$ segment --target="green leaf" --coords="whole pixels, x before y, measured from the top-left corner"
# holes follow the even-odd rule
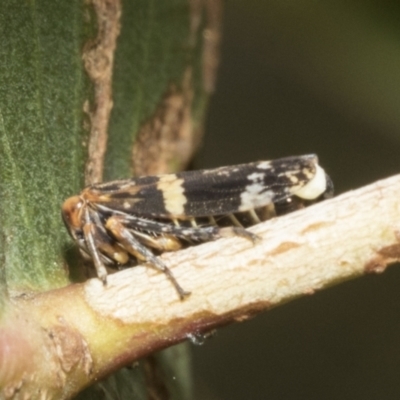
[[[85,27],[82,2],[77,0],[66,2],[62,0],[43,0],[22,2],[17,0],[3,0],[0,6],[0,26],[1,34],[0,59],[0,223],[1,229],[0,244],[1,266],[6,269],[5,277],[9,290],[35,290],[61,286],[68,282],[64,264],[64,255],[69,242],[60,217],[60,209],[63,199],[78,191],[82,185],[82,178],[85,149],[82,145],[86,135],[83,129],[83,100],[87,95],[87,86],[81,60],[81,52]]]

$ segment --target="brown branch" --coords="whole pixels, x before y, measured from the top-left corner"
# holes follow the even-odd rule
[[[85,103],[84,108],[90,119],[90,134],[88,140],[88,159],[85,170],[85,183],[90,184],[102,181],[104,157],[107,143],[107,132],[111,110],[113,105],[112,96],[112,82],[113,66],[116,44],[120,32],[121,0],[90,0],[96,14],[98,30],[96,38],[86,43],[82,56],[86,71],[94,87],[94,97],[93,104]]]
[[[34,320],[44,343],[48,343],[46,351],[41,345],[34,348],[50,360],[45,371],[37,370],[30,380],[25,377],[21,391],[37,389],[34,382],[49,382],[49,398],[62,398],[67,397],[104,375],[153,351],[183,340],[191,334],[202,332],[233,321],[240,321],[268,308],[341,281],[369,272],[382,272],[388,264],[400,260],[400,175],[379,182],[289,215],[265,222],[251,229],[263,238],[262,242],[254,246],[246,240],[239,238],[223,239],[162,256],[182,286],[193,293],[186,301],[180,301],[174,289],[165,276],[147,267],[141,266],[110,275],[107,288],[97,279],[39,295],[28,301],[20,298],[15,300],[19,321]]]

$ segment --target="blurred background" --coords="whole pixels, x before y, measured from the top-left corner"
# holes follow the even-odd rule
[[[221,62],[216,92],[211,101],[204,144],[195,162],[196,167],[212,167],[315,152],[335,183],[336,195],[400,172],[400,3],[393,1],[284,1],[280,0],[250,1],[231,0],[225,3],[224,32]],[[202,346],[192,347],[197,399],[253,399],[400,399],[400,267],[392,265],[384,274],[366,276],[298,300],[262,314],[252,320],[221,329]]]

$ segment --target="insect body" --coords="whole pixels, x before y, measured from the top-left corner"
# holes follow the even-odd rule
[[[93,185],[85,188],[80,195],[69,198],[63,204],[62,215],[69,232],[79,245],[82,253],[92,259],[99,278],[106,284],[107,271],[105,266],[129,265],[134,262],[144,261],[165,273],[172,282],[181,298],[189,294],[183,290],[167,267],[156,255],[162,252],[176,250],[188,244],[203,242],[226,236],[241,236],[254,242],[259,238],[245,228],[270,217],[300,208],[310,202],[331,196],[333,189],[331,181],[320,166],[314,154],[205,170],[193,171],[164,175],[148,176]]]

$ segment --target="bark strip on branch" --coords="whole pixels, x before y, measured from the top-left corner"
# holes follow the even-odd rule
[[[88,100],[84,106],[84,110],[88,113],[90,120],[90,134],[88,140],[88,158],[85,170],[85,184],[91,184],[103,181],[102,180],[104,158],[107,142],[107,132],[111,110],[113,105],[112,94],[112,80],[114,57],[117,40],[120,32],[121,0],[89,0],[94,8],[97,19],[98,32],[96,38],[86,43],[82,57],[84,62],[85,68],[91,81],[94,86],[94,99],[91,105]]]

